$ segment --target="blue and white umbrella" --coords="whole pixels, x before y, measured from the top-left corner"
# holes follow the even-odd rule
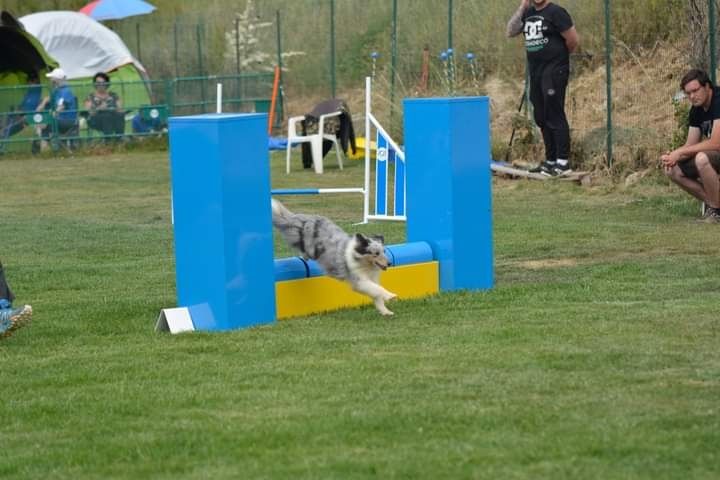
[[[94,0],[78,11],[85,14],[98,21],[120,19],[132,16],[139,15],[148,14],[156,10],[156,7],[142,0]]]

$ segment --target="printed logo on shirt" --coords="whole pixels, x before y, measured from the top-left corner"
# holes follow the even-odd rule
[[[524,33],[526,49],[530,52],[535,52],[543,49],[550,39],[544,36],[544,31],[548,29],[544,22],[544,18],[539,16],[531,16],[526,19],[524,27]]]
[[[712,134],[713,122],[712,120],[707,120],[702,122],[700,127],[701,133],[703,137],[710,138]]]

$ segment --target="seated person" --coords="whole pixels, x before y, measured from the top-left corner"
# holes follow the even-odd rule
[[[156,118],[144,118],[140,112],[133,116],[131,124],[133,133],[140,134],[158,133],[166,131],[167,125],[162,121],[160,117]]]
[[[66,82],[66,74],[61,68],[56,68],[45,76],[50,78],[53,86],[51,95],[43,99],[37,107],[35,111],[42,111],[49,107],[53,112],[56,122],[58,134],[66,134],[71,132],[77,128],[77,120],[78,110],[77,99]],[[46,141],[53,133],[53,125],[44,125],[38,132],[41,137]],[[40,149],[40,143],[35,141],[32,148],[33,153],[37,153]]]
[[[28,89],[17,108],[13,109],[12,113],[8,114],[2,127],[2,140],[5,140],[11,136],[20,132],[26,125],[25,114],[35,111],[41,100],[42,91],[42,87],[39,83],[39,79],[36,72],[30,72],[27,79],[28,85]]]
[[[99,72],[94,75],[93,80],[95,90],[89,94],[84,103],[85,109],[89,112],[88,126],[103,133],[104,136],[112,136],[118,141],[125,130],[125,113],[122,108],[122,101],[116,93],[109,91],[110,80],[108,75],[103,72]]]

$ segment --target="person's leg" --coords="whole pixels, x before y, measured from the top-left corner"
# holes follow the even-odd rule
[[[543,93],[543,70],[530,76],[530,100],[533,106],[533,115],[536,125],[540,128],[543,138],[545,150],[545,158],[546,162],[551,163],[555,161],[555,147],[552,133],[548,130],[546,122],[546,111],[545,96]]]
[[[665,171],[666,176],[674,183],[691,195],[701,201],[706,201],[703,185],[698,180],[699,174],[694,159],[689,159],[679,162],[670,169]]]
[[[98,120],[98,116],[99,115],[95,114],[88,117],[87,122],[88,128],[95,130],[100,130],[100,126]]]
[[[101,133],[103,138],[104,143],[108,141],[109,137],[112,133],[112,129],[109,125],[108,118],[105,112],[99,112],[92,116],[91,116],[88,122],[89,127]]]
[[[14,331],[30,322],[32,318],[32,307],[29,305],[24,305],[18,308],[0,308],[0,339],[10,336]]]
[[[9,336],[18,328],[30,321],[32,316],[32,307],[28,305],[24,305],[18,308],[13,308],[12,303],[14,296],[9,287],[5,278],[4,270],[0,262],[0,339]]]
[[[51,125],[46,125],[41,127],[37,127],[37,133],[40,138],[39,140],[34,140],[32,143],[32,153],[35,154],[39,153],[47,147],[47,143],[50,138],[52,134],[53,129]]]
[[[6,280],[3,267],[0,261],[0,308],[4,308],[9,307],[14,299],[14,296]]]
[[[25,124],[24,118],[15,116],[17,117],[8,117],[6,125],[2,130],[2,139],[4,140],[20,132],[24,128]]]
[[[720,180],[716,168],[716,164],[720,169],[720,154],[717,152],[701,152],[695,158],[695,162],[704,193],[705,202],[707,206],[716,209],[720,208]]]
[[[570,137],[569,125],[565,112],[565,102],[569,73],[569,65],[555,65],[547,68],[543,77],[543,90],[545,105],[545,121],[546,127],[552,137],[555,148],[554,155],[554,160],[558,163],[559,173],[563,171],[569,171]]]
[[[546,158],[547,163],[555,163],[557,158],[557,145],[555,136],[553,130],[546,124],[541,130],[541,131],[545,148]]]
[[[538,70],[531,73],[530,78],[529,98],[533,108],[533,117],[536,125],[540,128],[543,139],[545,154],[545,160],[535,167],[530,169],[529,172],[551,175],[555,165],[556,150],[555,143],[552,133],[547,127],[546,123],[545,98],[543,94],[543,70]]]
[[[125,117],[123,113],[117,112],[113,112],[113,132],[115,136],[114,139],[116,142],[120,142],[125,132]]]

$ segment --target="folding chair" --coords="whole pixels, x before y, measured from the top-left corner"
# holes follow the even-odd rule
[[[286,173],[290,174],[291,150],[293,144],[310,142],[314,169],[317,174],[323,174],[323,141],[328,140],[334,143],[335,150],[339,168],[343,169],[342,157],[337,137],[334,133],[324,132],[325,120],[332,117],[340,116],[343,112],[337,111],[326,114],[320,115],[318,125],[318,132],[314,134],[308,134],[302,135],[297,133],[297,125],[306,119],[307,115],[291,117],[288,123],[288,139],[286,151]]]

